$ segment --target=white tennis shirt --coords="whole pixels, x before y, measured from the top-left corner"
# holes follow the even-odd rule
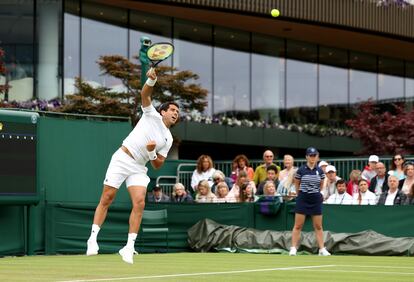
[[[146,108],[141,107],[143,111],[143,115],[135,127],[125,139],[122,145],[126,147],[131,153],[137,162],[144,165],[149,161],[149,158],[146,147],[147,143],[153,139],[156,143],[156,152],[166,158],[173,142],[173,138],[169,128],[167,128],[162,120],[162,116],[158,113],[152,104]]]

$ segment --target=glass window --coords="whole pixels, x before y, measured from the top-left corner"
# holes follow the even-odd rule
[[[235,114],[240,117],[250,114],[250,65],[249,42],[249,33],[223,28],[216,28],[214,34],[215,45],[214,52],[214,114]]]
[[[366,101],[371,98],[376,100],[377,87],[376,60],[375,56],[355,52],[351,52],[350,55],[350,103],[358,103],[364,101]]]
[[[200,79],[188,82],[195,83],[208,90],[207,105],[205,110],[205,114],[212,116],[212,97],[211,93],[212,87],[212,27],[208,25],[197,24],[192,22],[183,21],[179,20],[175,20],[174,25],[174,44],[175,48],[174,57],[174,67],[178,69],[179,71],[188,70],[198,75]]]
[[[405,95],[408,106],[410,106],[411,110],[413,108],[414,96],[414,62],[406,62],[406,69],[405,88]]]
[[[284,81],[285,59],[281,56],[284,56],[284,40],[253,34],[252,39],[252,111],[257,111],[259,115],[260,119],[269,121],[270,122],[280,122],[280,108],[284,106]]]
[[[38,47],[37,84],[36,83],[37,90],[36,92],[39,99],[50,100],[61,96],[62,87],[61,80],[62,79],[61,74],[62,64],[59,53],[61,44],[60,40],[62,16],[62,10],[61,12],[62,3],[58,1],[38,0],[36,8],[37,14],[37,33]]]
[[[65,1],[64,26],[64,53],[63,57],[64,69],[64,94],[73,94],[76,92],[74,84],[75,78],[80,76],[80,20],[79,13],[80,9],[79,5],[79,1],[75,0]]]
[[[34,27],[34,1],[30,0],[26,1],[15,0],[11,0],[1,4],[0,23],[0,46],[5,52],[5,56],[4,60],[7,71],[5,76],[0,76],[0,83],[9,84],[10,88],[6,93],[0,96],[1,99],[9,100],[24,101],[32,99],[34,95],[33,91],[34,79]]]
[[[288,122],[302,123],[313,123],[317,122],[317,66],[316,62],[317,54],[317,49],[315,45],[294,41],[287,41],[287,64],[286,68],[287,82],[286,88],[287,92],[286,109],[287,113],[286,118]]]
[[[340,122],[345,118],[344,113],[348,107],[348,71],[347,66],[348,56],[347,52],[348,51],[324,47],[321,46],[319,50],[319,63],[320,61],[319,70],[319,122],[324,123],[331,123],[329,124]]]
[[[93,86],[102,86],[114,89],[123,89],[121,81],[110,76],[102,75],[97,62],[101,56],[108,55],[120,55],[128,58],[127,47],[128,32],[126,27],[127,21],[127,11],[122,9],[86,3],[82,7],[82,28],[81,49],[82,55],[81,66],[82,78]]]
[[[378,76],[378,98],[380,102],[394,102],[398,100],[404,100],[404,62],[401,60],[396,60],[388,58],[379,57],[378,64],[378,69],[379,73]]]

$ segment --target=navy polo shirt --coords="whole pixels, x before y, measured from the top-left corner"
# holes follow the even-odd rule
[[[303,164],[297,171],[295,175],[295,178],[301,181],[300,184],[300,191],[302,192],[311,194],[312,193],[319,193],[320,191],[320,186],[321,182],[325,177],[325,175],[321,168],[316,165],[313,169],[311,169],[306,165],[308,164]]]

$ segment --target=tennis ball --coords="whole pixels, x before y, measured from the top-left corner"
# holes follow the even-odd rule
[[[280,15],[280,11],[277,9],[272,9],[271,12],[272,17],[278,17]]]

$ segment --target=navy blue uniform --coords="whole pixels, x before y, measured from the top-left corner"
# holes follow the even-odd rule
[[[299,193],[296,199],[296,203],[295,212],[300,214],[309,215],[322,215],[322,208],[323,196],[320,192],[320,188],[321,182],[325,177],[324,173],[320,167],[316,166],[311,170],[306,164],[300,167],[296,172],[295,179],[300,180],[300,186]]]

